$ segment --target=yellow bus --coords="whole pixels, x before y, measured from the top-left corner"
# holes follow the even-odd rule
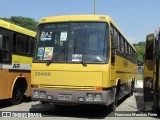
[[[144,101],[147,102],[153,102],[155,106],[156,110],[158,108],[160,108],[160,69],[159,71],[160,64],[160,60],[159,62],[160,56],[160,29],[157,29],[155,33],[147,35],[146,40],[146,46],[144,60],[144,72],[143,79],[144,97]]]
[[[109,16],[101,15],[68,15],[64,16],[59,16],[43,18],[40,20],[38,29],[37,38],[34,57],[32,65],[31,76],[32,98],[34,100],[38,100],[43,103],[47,102],[51,102],[58,106],[58,105],[69,104],[92,104],[111,105],[112,110],[115,110],[119,99],[130,93],[132,96],[134,87],[134,82],[136,78],[137,71],[136,58],[136,51],[134,47],[130,44],[117,26]]]
[[[31,66],[33,54],[34,46],[34,38],[36,33],[27,29],[21,27],[2,20],[0,20],[0,100],[6,99],[8,100],[10,104],[14,105],[15,104],[19,104],[21,101],[24,95],[29,96],[31,96],[31,77],[30,79],[31,71]]]

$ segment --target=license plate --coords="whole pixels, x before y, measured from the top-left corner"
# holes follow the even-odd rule
[[[59,95],[58,98],[60,100],[71,101],[72,99],[72,95]]]

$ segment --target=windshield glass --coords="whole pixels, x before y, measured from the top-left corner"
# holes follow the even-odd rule
[[[34,57],[34,61],[39,62],[44,62],[48,61],[55,62],[76,63],[82,62],[82,61],[86,63],[105,63],[107,62],[108,52],[108,28],[106,23],[102,23],[84,22],[82,23],[79,22],[75,23],[61,23],[43,24],[39,26],[39,29],[37,37],[37,44],[35,53]]]

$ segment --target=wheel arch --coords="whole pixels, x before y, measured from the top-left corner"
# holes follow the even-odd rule
[[[117,78],[115,86],[118,87],[116,86],[120,86],[121,82],[121,79],[119,78]]]
[[[13,91],[15,86],[18,84],[22,85],[22,87],[26,92],[28,85],[26,78],[23,76],[17,76],[14,81],[11,87],[11,90],[10,95],[12,99],[12,97]]]

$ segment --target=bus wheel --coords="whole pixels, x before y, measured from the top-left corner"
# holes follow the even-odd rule
[[[129,96],[133,96],[134,88],[134,81],[132,81],[131,84],[131,90],[129,94]]]
[[[160,100],[159,94],[158,90],[155,90],[154,95],[154,104],[155,110],[158,110],[159,108],[160,102],[159,104]]]
[[[26,89],[25,89],[26,87],[23,86],[23,85],[21,84],[22,82],[16,82],[14,88],[13,87],[12,98],[9,100],[11,105],[16,105],[19,104],[22,101],[22,98],[23,98]],[[23,88],[23,87],[25,87]],[[25,89],[25,90],[24,90]]]
[[[43,104],[49,104],[49,102],[44,101],[40,101],[42,105]]]

